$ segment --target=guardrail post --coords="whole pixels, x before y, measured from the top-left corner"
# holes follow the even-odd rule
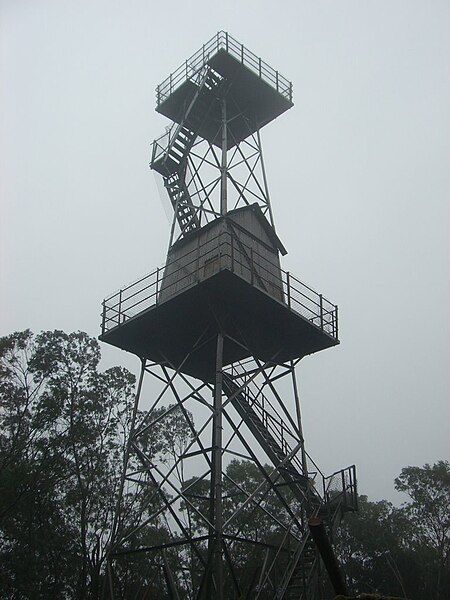
[[[290,82],[289,87],[289,99],[292,103],[292,82]]]
[[[103,308],[102,313],[102,334],[106,333],[105,332],[106,314],[106,305],[104,299],[102,303]]]
[[[322,294],[319,294],[320,312],[320,326],[323,331],[323,324],[324,326],[323,319],[323,298]]]
[[[122,290],[119,291],[119,292],[118,317],[118,325],[122,324],[121,323],[121,315],[122,297]]]
[[[159,273],[160,269],[158,266],[156,273],[156,298],[155,302],[156,306],[158,304],[159,288]]]
[[[226,49],[227,53],[228,51],[228,32],[225,32]]]
[[[169,93],[172,93],[172,73],[170,73],[169,78]]]
[[[338,339],[338,307],[336,304],[335,309],[335,339]]]
[[[344,505],[348,504],[347,503],[347,493],[345,481],[345,474],[344,470],[341,471],[342,483],[343,495],[344,501]]]
[[[276,72],[276,88],[278,93],[279,89],[279,83],[278,79],[279,75],[277,70]]]
[[[258,59],[259,65],[259,77],[261,78],[262,71],[261,64],[261,58]]]
[[[291,307],[291,299],[290,280],[290,272],[286,272],[287,277],[286,281],[287,285],[287,293],[288,305],[290,309]]]
[[[242,43],[241,45],[241,62],[243,65],[244,61],[244,47]]]

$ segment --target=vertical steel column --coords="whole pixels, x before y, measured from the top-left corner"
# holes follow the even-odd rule
[[[301,441],[301,455],[303,474],[306,477],[308,477],[308,473],[307,460],[303,433],[300,401],[297,382],[294,363],[291,360],[291,373],[293,386],[294,396],[296,408],[298,427],[299,432]]]
[[[264,186],[265,190],[266,200],[268,206],[270,219],[271,224],[275,231],[275,227],[272,210],[268,185],[262,148],[261,139],[259,125],[257,131],[257,139],[259,151]]]
[[[213,425],[212,458],[211,489],[213,493],[213,507],[214,513],[213,518],[214,532],[213,557],[212,572],[214,575],[216,592],[215,596],[216,600],[223,600],[223,571],[222,548],[222,528],[223,524],[222,505],[222,408],[223,376],[222,372],[223,364],[223,336],[220,332],[217,337],[216,363],[216,367],[213,410],[214,409]]]
[[[227,121],[226,100],[225,96],[222,96],[221,101],[222,130],[222,144],[221,167],[220,169],[221,173],[221,184],[220,207],[220,211],[221,215],[225,215],[227,212]]]

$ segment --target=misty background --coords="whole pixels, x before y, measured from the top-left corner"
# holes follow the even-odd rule
[[[2,0],[0,4],[1,169],[0,174],[1,227],[0,336],[30,327],[35,332],[48,329],[83,330],[94,336],[99,335],[101,302],[108,294],[164,263],[170,228],[149,163],[151,142],[170,122],[155,112],[155,86],[221,28],[229,32],[294,83],[294,107],[261,131],[276,228],[288,251],[282,266],[339,305],[341,346],[302,360],[298,369],[307,450],[326,473],[356,462],[361,494],[401,502],[392,482],[402,467],[449,458],[449,254],[450,4],[446,1],[285,1],[199,2]],[[118,363],[138,373],[138,358],[102,344],[104,368]]]

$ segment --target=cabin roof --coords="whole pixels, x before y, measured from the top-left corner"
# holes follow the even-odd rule
[[[221,222],[226,222],[229,218],[242,212],[250,211],[254,214],[261,224],[273,245],[278,249],[283,256],[287,254],[287,251],[272,226],[264,215],[258,203],[253,203],[253,204],[245,206],[229,211],[224,215],[216,218],[203,226],[199,229],[193,230],[177,241],[173,244],[170,250],[176,249],[182,246],[186,241],[196,237],[200,231],[204,231],[215,227]]]

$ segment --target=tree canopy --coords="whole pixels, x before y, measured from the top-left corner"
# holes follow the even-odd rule
[[[125,533],[133,546],[143,546],[173,540],[169,524],[162,521],[151,529],[137,527],[159,506],[146,473],[136,464],[136,481],[125,485],[122,499],[119,503],[126,444],[129,436],[134,397],[135,377],[127,370],[118,366],[103,371],[99,368],[100,350],[98,342],[83,332],[46,331],[36,335],[27,330],[0,338],[0,585],[2,597],[14,599],[103,598],[107,572],[106,558],[118,531]],[[409,499],[399,508],[384,500],[372,501],[365,496],[359,498],[360,512],[346,516],[335,542],[350,587],[355,593],[374,592],[417,600],[443,600],[450,597],[449,557],[450,553],[450,464],[444,460],[432,465],[404,467],[395,482],[395,488]],[[150,560],[142,554],[118,561],[116,587],[119,598],[168,597],[160,562]],[[146,455],[168,463],[188,445],[192,434],[176,406],[167,406],[159,427],[154,427],[142,439]],[[224,479],[224,510],[228,519],[246,495],[258,490],[262,475],[251,461],[234,459],[228,464]],[[191,486],[192,502],[187,525],[201,535],[203,525],[192,509],[208,502],[208,487],[204,481],[185,480],[184,473],[178,473],[180,485]],[[262,517],[255,517],[250,507],[238,514],[240,531],[250,531],[260,539],[274,539],[281,534],[275,525],[269,528]],[[187,576],[194,577],[198,564],[192,554],[187,561],[174,547],[166,556],[180,582]],[[243,579],[250,578],[253,566],[264,559],[237,544],[232,548]],[[275,515],[279,509],[274,495],[267,508]],[[119,520],[113,519],[119,505]]]

